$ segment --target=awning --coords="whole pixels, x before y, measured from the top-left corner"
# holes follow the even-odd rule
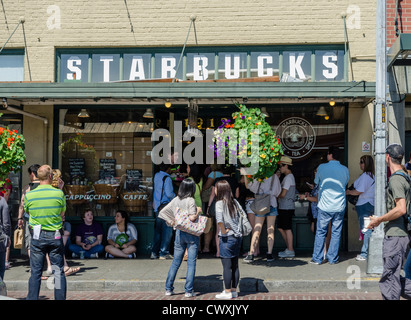
[[[23,82],[1,83],[0,88],[0,98],[7,98],[10,104],[19,105],[81,104],[143,104],[141,105],[164,103],[165,100],[171,100],[175,103],[186,102],[190,99],[196,99],[197,103],[216,103],[238,101],[242,102],[245,98],[249,103],[255,103],[318,102],[328,101],[333,98],[336,102],[367,102],[375,97],[375,82],[362,81],[358,82],[262,82],[203,82],[126,82],[104,83],[85,83],[79,82],[67,83]]]

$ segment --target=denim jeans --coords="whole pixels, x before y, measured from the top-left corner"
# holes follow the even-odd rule
[[[173,228],[168,226],[164,220],[157,217],[155,223],[154,240],[154,244],[152,250],[152,252],[156,255],[165,256],[169,254],[169,248],[173,233]]]
[[[82,250],[84,249],[80,246],[76,244],[70,244],[68,249],[79,256],[80,256],[80,251],[84,251],[84,254],[85,258],[90,258],[91,255],[97,253],[102,253],[104,250],[104,246],[100,244],[93,247],[88,250]]]
[[[410,248],[407,259],[404,265],[405,278],[410,279],[411,279],[411,250]],[[411,238],[410,239],[411,241]]]
[[[0,252],[0,282],[3,281],[4,281],[5,267],[5,261],[6,255],[6,251],[2,251],[4,252]]]
[[[175,239],[174,248],[174,257],[171,265],[169,270],[166,282],[166,291],[174,291],[174,283],[177,272],[182,262],[185,251],[187,249],[188,256],[187,259],[187,270],[185,288],[185,292],[189,293],[193,291],[193,286],[196,267],[196,263],[200,237],[192,235],[183,231],[177,230]]]
[[[315,238],[313,256],[312,261],[320,263],[323,261],[324,257],[325,239],[328,229],[329,222],[331,221],[331,238],[329,248],[327,252],[327,258],[329,263],[332,264],[337,263],[339,258],[338,254],[340,242],[342,228],[345,211],[337,212],[326,212],[318,208],[317,228]]]
[[[41,283],[41,277],[46,254],[48,253],[54,274],[54,294],[55,300],[65,300],[67,291],[66,286],[66,280],[64,272],[64,246],[62,237],[59,239],[55,239],[55,231],[46,231],[42,230],[38,240],[32,238],[30,248],[30,261],[31,275],[29,279],[29,284],[27,300],[38,300]]]
[[[360,229],[362,230],[364,226],[364,217],[368,217],[374,214],[374,206],[367,202],[365,204],[358,206],[355,207],[358,215]],[[364,234],[363,246],[362,246],[360,255],[365,258],[367,258],[368,252],[369,239],[370,239],[372,232],[371,228],[367,230]]]

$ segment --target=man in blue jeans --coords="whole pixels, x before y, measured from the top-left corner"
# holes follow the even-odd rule
[[[346,187],[349,180],[349,175],[348,168],[340,163],[338,160],[338,148],[330,146],[328,152],[327,157],[328,163],[322,164],[318,167],[315,179],[315,184],[319,186],[319,198],[317,208],[318,208],[317,229],[315,237],[314,248],[312,259],[309,263],[320,264],[324,262],[324,256],[325,238],[328,230],[328,226],[331,221],[331,238],[329,247],[326,258],[330,264],[337,264],[339,258],[338,254],[342,228],[346,205]]]
[[[161,209],[175,197],[172,181],[170,176],[171,168],[171,164],[162,164],[160,167],[160,171],[154,176],[154,193],[153,197],[154,203],[154,210],[156,217],[154,235],[154,242],[151,255],[151,259],[168,259],[172,257],[169,254],[169,249],[174,229],[166,224],[165,220],[157,218]]]
[[[47,165],[43,165],[38,169],[37,174],[40,184],[37,188],[26,193],[24,200],[24,211],[30,214],[29,223],[29,229],[32,236],[30,247],[30,261],[31,275],[29,281],[29,287],[27,300],[38,300],[41,283],[41,275],[46,254],[48,254],[53,268],[55,281],[54,284],[54,292],[55,300],[66,300],[66,280],[64,270],[64,260],[63,227],[62,217],[65,213],[66,209],[66,203],[64,195],[61,190],[51,186],[52,178],[52,171],[51,167]]]

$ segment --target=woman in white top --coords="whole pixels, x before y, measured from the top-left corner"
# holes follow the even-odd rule
[[[117,210],[115,217],[115,223],[109,227],[107,238],[108,245],[104,248],[107,254],[106,256],[110,258],[114,257],[123,258],[135,258],[137,249],[136,247],[137,239],[137,229],[133,224],[128,222],[128,213],[122,210]]]
[[[354,183],[354,190],[347,190],[345,194],[350,195],[359,196],[356,205],[356,209],[358,216],[359,220],[360,230],[363,230],[364,224],[364,217],[368,217],[374,214],[374,197],[375,199],[374,190],[375,185],[374,168],[374,163],[373,158],[369,155],[365,155],[360,158],[360,167],[363,172],[360,176]],[[364,233],[359,234],[363,240],[363,245],[361,249],[361,252],[356,258],[357,261],[365,261],[367,257],[368,249],[368,242],[373,230],[369,229]]]
[[[254,261],[254,253],[258,244],[264,222],[267,217],[267,243],[268,247],[267,256],[267,263],[274,260],[272,253],[272,251],[274,244],[274,235],[276,216],[278,215],[277,204],[277,198],[281,191],[281,185],[277,175],[273,174],[271,177],[267,178],[260,182],[256,179],[250,182],[245,174],[245,186],[255,194],[270,194],[270,212],[264,215],[255,214],[255,223],[250,248],[250,253],[243,261],[249,263]]]

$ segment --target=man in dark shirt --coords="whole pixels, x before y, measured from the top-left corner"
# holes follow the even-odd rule
[[[400,300],[401,296],[407,299],[411,299],[411,279],[404,278],[400,275],[402,265],[404,261],[407,248],[410,242],[410,238],[406,229],[404,216],[407,212],[408,202],[411,200],[406,196],[409,195],[410,184],[404,175],[408,175],[402,168],[401,163],[404,156],[404,149],[399,144],[391,144],[386,149],[386,162],[390,169],[391,173],[386,194],[386,207],[387,213],[380,216],[370,216],[369,230],[385,222],[384,231],[385,235],[383,241],[383,272],[379,284],[382,296],[384,300]]]

